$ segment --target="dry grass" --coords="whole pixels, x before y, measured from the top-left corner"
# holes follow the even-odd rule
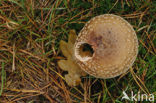
[[[156,63],[156,1],[152,0],[117,0],[115,1],[103,0],[32,0],[0,0],[0,60],[1,80],[0,103],[5,103],[68,103],[123,103],[121,102],[130,103],[126,100],[122,101],[121,99],[123,90],[127,89],[128,94],[132,89],[136,94],[139,90],[141,92],[139,93],[156,94],[156,83],[155,79],[156,71],[155,72]],[[82,77],[82,84],[76,87],[69,87],[65,82],[63,76],[64,72],[57,66],[57,60],[64,59],[61,54],[59,47],[59,40],[67,40],[69,30],[74,29],[78,32],[82,29],[86,21],[93,17],[105,13],[111,13],[122,16],[132,24],[137,33],[139,41],[139,54],[135,63],[131,69],[127,73],[115,78],[106,80],[98,79],[90,76]]]

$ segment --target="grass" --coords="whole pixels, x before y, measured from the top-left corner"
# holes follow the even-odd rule
[[[2,66],[0,67],[2,67],[1,76],[1,84],[0,97],[2,95],[4,84],[5,75],[4,66],[4,62],[2,62]]]
[[[152,94],[156,95],[156,47],[156,0],[0,0],[0,64],[3,64],[0,67],[1,75],[1,79],[0,83],[1,87],[0,94],[0,102],[5,103],[10,102],[14,103],[18,102],[25,103],[23,102],[33,103],[37,102],[54,103],[124,103],[131,103],[127,100],[121,100],[122,96],[122,91],[127,89],[126,93],[130,95],[132,90],[136,95],[139,91],[143,94]],[[87,21],[93,17],[102,14],[110,13],[121,16],[131,23],[136,31],[139,42],[139,53],[133,66],[125,75],[111,79],[104,80],[95,78],[90,76],[82,77],[82,84],[76,87],[69,87],[65,82],[63,76],[63,72],[57,65],[57,60],[62,59],[58,41],[63,40],[67,41],[69,30],[74,29],[79,33],[79,32]]]

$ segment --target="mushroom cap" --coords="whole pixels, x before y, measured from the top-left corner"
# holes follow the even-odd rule
[[[112,78],[118,76],[123,73],[124,73],[131,67],[135,60],[138,53],[138,40],[135,32],[132,26],[125,20],[119,16],[118,16],[111,14],[106,14],[98,16],[97,16],[88,21],[80,32],[76,40],[74,47],[74,52],[75,58],[78,64],[81,68],[83,70],[89,74],[95,77],[102,78]],[[92,54],[82,53],[86,51],[82,50],[84,44],[86,44],[90,45],[93,50]]]

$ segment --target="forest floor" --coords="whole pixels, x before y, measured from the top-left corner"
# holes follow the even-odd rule
[[[156,20],[156,0],[0,0],[0,88],[0,103],[124,103],[132,103],[135,102],[123,99],[123,91],[126,91],[127,95],[131,97],[131,93],[138,94],[135,98],[139,98],[139,95],[144,94],[148,95],[148,102],[149,101],[151,94],[156,95]],[[136,61],[130,70],[121,76],[110,79],[98,79],[88,75],[81,78],[82,82],[79,86],[73,87],[69,87],[64,80],[64,72],[58,67],[57,62],[58,60],[63,59],[59,46],[60,40],[68,41],[69,30],[75,29],[78,34],[86,22],[90,20],[91,18],[102,14],[113,14],[121,16],[131,24],[136,32],[139,44],[139,52]],[[144,98],[142,103],[147,100]]]

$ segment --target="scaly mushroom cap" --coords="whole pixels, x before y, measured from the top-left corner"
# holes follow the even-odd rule
[[[110,78],[115,77],[121,74],[126,72],[132,65],[136,58],[138,51],[138,42],[136,34],[133,28],[127,21],[120,17],[112,14],[106,14],[98,16],[97,16],[93,18],[88,22],[80,32],[77,39],[76,40],[74,50],[75,58],[80,67],[86,72],[91,75],[100,78]],[[86,49],[90,49],[90,51],[88,50]],[[88,46],[88,47],[85,46],[89,45]]]

